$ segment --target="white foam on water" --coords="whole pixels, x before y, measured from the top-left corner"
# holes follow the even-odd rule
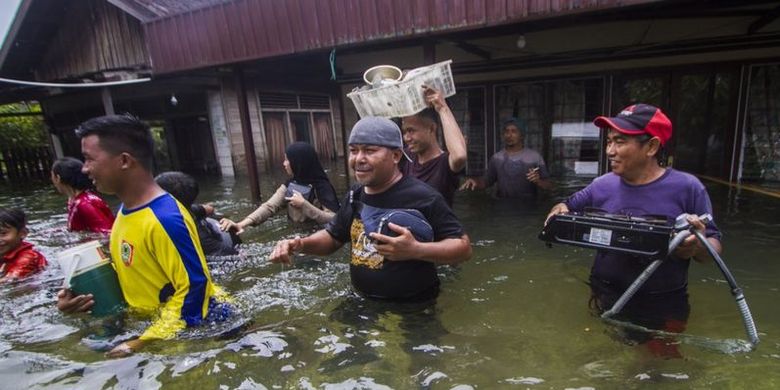
[[[267,387],[261,384],[257,383],[251,378],[246,378],[237,388],[236,386],[236,390],[267,390]]]
[[[377,384],[373,378],[361,377],[357,379],[350,378],[340,383],[323,383],[320,387],[325,390],[392,390],[391,387],[381,384]]]
[[[545,382],[544,380],[540,378],[530,377],[517,377],[513,378],[508,378],[503,381],[507,383],[519,385],[519,384],[530,385],[536,385]]]
[[[224,349],[236,352],[242,349],[249,348],[256,352],[250,356],[271,357],[275,354],[273,353],[284,351],[288,344],[279,333],[268,331],[259,331],[244,336],[238,341],[227,345]]]
[[[682,373],[661,373],[661,376],[668,378],[679,380],[685,380],[689,379],[689,375]]]
[[[331,353],[335,355],[345,351],[346,349],[354,347],[350,344],[337,342],[341,339],[335,335],[326,335],[328,336],[323,336],[317,339],[314,343],[315,346],[322,346],[319,348],[314,349],[314,351],[324,354]]]
[[[428,375],[421,383],[422,386],[427,387],[436,382],[442,379],[448,378],[448,376],[441,372],[437,371]]]

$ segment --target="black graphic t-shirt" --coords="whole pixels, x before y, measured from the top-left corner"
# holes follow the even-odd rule
[[[382,299],[416,301],[435,294],[438,290],[439,281],[434,263],[418,260],[393,261],[386,260],[376,251],[365,231],[358,209],[361,203],[382,209],[415,209],[421,212],[434,230],[434,242],[449,238],[459,238],[464,234],[462,226],[440,193],[414,177],[405,176],[387,190],[379,194],[366,194],[362,188],[353,190],[352,202],[349,193],[342,203],[342,207],[331,222],[326,227],[327,232],[339,242],[351,242],[351,278],[354,288],[367,297]]]

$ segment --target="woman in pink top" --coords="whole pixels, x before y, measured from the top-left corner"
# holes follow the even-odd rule
[[[84,163],[72,157],[67,157],[56,160],[51,169],[51,180],[57,190],[68,197],[68,231],[84,231],[104,233],[110,233],[114,220],[114,215],[108,206],[93,190],[93,183],[81,170]]]

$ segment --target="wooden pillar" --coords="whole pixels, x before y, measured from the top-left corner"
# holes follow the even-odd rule
[[[255,151],[246,90],[243,70],[240,66],[236,66],[234,70],[240,121],[246,161],[247,165],[251,195],[254,202],[259,202],[261,197]]]
[[[108,115],[114,115],[115,113],[113,102],[110,89],[107,87],[102,87],[101,90],[101,96],[105,114]]]
[[[487,169],[487,165],[491,157],[496,151],[495,139],[497,130],[496,109],[494,93],[495,88],[494,84],[491,83],[486,86],[485,92],[486,112],[486,122],[485,143],[486,147],[485,162],[485,169]]]
[[[349,164],[349,158],[348,137],[347,139],[348,134],[345,115],[344,102],[344,95],[342,92],[341,86],[337,85],[336,88],[336,96],[338,97],[338,101],[341,126],[341,132],[342,148],[344,155],[343,159],[344,161],[345,173],[347,180],[347,189],[351,188],[351,178]]]

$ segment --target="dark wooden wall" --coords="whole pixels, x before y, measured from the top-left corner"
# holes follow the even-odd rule
[[[143,29],[140,22],[104,0],[80,0],[69,2],[69,6],[62,18],[62,23],[54,38],[50,41],[42,60],[35,71],[36,79],[49,81],[81,77],[105,71],[120,70],[150,69],[150,62],[144,41]]]

